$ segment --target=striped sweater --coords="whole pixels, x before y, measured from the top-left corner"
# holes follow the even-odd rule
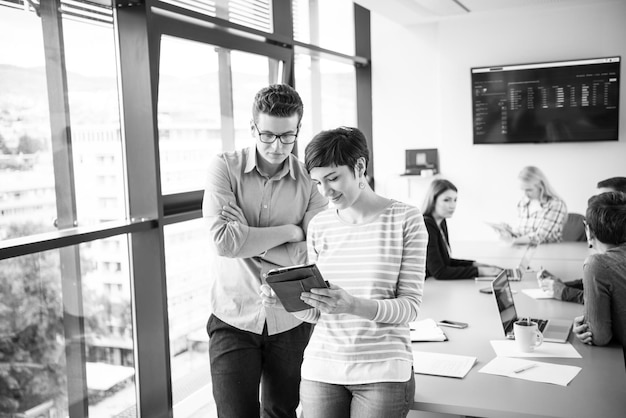
[[[308,229],[308,253],[310,262],[315,262],[326,280],[341,287],[355,297],[377,300],[378,307],[376,317],[371,320],[347,314],[324,314],[316,309],[302,311],[296,315],[304,321],[316,323],[311,339],[305,351],[302,369],[302,378],[336,384],[361,384],[386,381],[407,381],[410,377],[412,362],[412,354],[408,322],[416,320],[421,304],[425,274],[425,262],[428,237],[423,218],[417,208],[393,200],[374,220],[361,224],[348,224],[340,219],[335,209],[329,209],[318,214],[310,223]]]

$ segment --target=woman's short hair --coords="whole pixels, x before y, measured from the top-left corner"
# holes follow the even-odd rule
[[[309,172],[316,167],[340,166],[344,165],[352,168],[356,167],[359,158],[364,158],[366,171],[369,160],[369,151],[366,139],[364,135],[359,129],[350,127],[340,127],[335,129],[323,131],[317,134],[309,143],[305,149],[305,164],[306,168]]]
[[[259,113],[262,113],[277,117],[290,117],[297,113],[299,121],[302,119],[303,111],[303,103],[297,91],[290,86],[285,84],[274,84],[263,88],[256,93],[252,107],[253,119],[257,123]]]
[[[590,233],[601,242],[606,244],[619,245],[626,242],[626,194],[622,192],[607,192],[591,197],[588,201],[588,207],[586,211],[586,221]]]
[[[538,168],[534,166],[526,166],[519,172],[518,178],[522,181],[535,186],[539,187],[541,192],[540,196],[540,200],[547,199],[545,200],[556,199],[560,199],[559,195],[556,192],[547,179],[544,173]]]
[[[451,182],[447,180],[443,179],[434,179],[430,184],[426,192],[424,200],[422,207],[422,213],[425,215],[429,215],[431,216],[434,211],[437,198],[443,193],[448,190],[452,190],[458,192],[456,186]]]

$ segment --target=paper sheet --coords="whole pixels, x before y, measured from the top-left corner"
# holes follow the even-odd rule
[[[492,340],[490,342],[497,356],[506,357],[548,357],[571,358],[583,358],[570,343],[557,343],[545,342],[540,346],[536,348],[533,352],[527,353],[519,351],[514,340]]]
[[[483,367],[479,372],[483,373],[506,376],[508,377],[532,381],[555,384],[563,386],[567,386],[580,371],[581,367],[540,362],[504,357],[496,357]],[[532,367],[517,373],[514,371],[532,365]]]
[[[422,320],[409,323],[410,329],[410,337],[412,342],[441,341],[447,341],[447,337],[443,330],[438,326],[434,320],[430,318],[427,318]]]
[[[532,289],[523,289],[522,292],[534,299],[550,299],[554,296],[552,292],[547,292],[540,288],[534,288]]]
[[[415,373],[450,377],[463,378],[469,371],[476,362],[476,357],[456,355],[436,353],[424,352],[413,350],[414,368]]]

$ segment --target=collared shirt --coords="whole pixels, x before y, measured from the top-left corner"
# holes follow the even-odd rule
[[[260,173],[256,160],[256,147],[251,147],[238,151],[221,153],[212,159],[209,167],[203,203],[203,215],[208,224],[210,236],[216,253],[214,268],[208,273],[210,282],[210,310],[224,322],[243,330],[261,334],[266,322],[269,335],[286,331],[302,323],[282,308],[264,307],[259,294],[261,285],[265,283],[266,274],[269,269],[281,266],[265,261],[263,253],[253,257],[243,258],[238,255],[246,241],[251,227],[268,227],[290,224],[301,225],[306,213],[311,215],[327,208],[327,199],[320,195],[302,163],[291,154],[280,171],[270,178]],[[288,243],[267,251],[280,251],[287,256],[286,266],[306,263],[306,241],[297,243]],[[243,212],[248,225],[237,222],[227,222],[219,217],[223,206],[227,206],[229,202],[234,202]]]
[[[519,223],[516,232],[520,235],[529,235],[530,240],[537,243],[552,242],[559,242],[562,238],[562,232],[563,226],[567,212],[567,208],[564,202],[557,198],[552,198],[536,207],[532,207],[530,199],[525,198],[518,203],[518,211]]]

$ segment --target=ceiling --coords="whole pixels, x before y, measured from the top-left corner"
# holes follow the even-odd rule
[[[400,24],[407,26],[439,21],[444,19],[459,18],[502,11],[531,11],[535,10],[539,11],[545,8],[560,8],[565,9],[582,5],[596,5],[603,2],[615,2],[624,0],[383,0],[353,0],[357,3],[368,9],[386,17]]]

